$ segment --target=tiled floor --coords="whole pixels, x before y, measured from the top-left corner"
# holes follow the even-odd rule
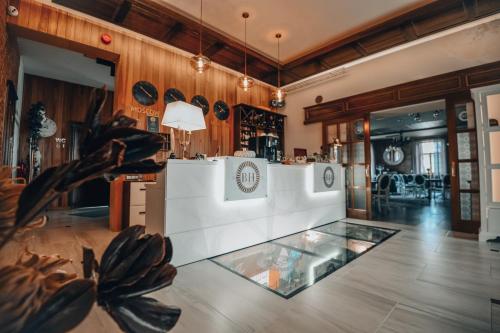
[[[441,198],[432,199],[431,201],[425,198],[420,199],[412,198],[391,197],[389,201],[389,205],[382,204],[379,209],[377,201],[373,201],[372,208],[373,219],[377,221],[411,225],[424,225],[427,227],[437,227],[445,229],[449,229],[451,225],[451,211],[450,200],[444,200]]]
[[[339,221],[311,230],[303,232],[213,258],[212,261],[244,278],[257,284],[288,299],[349,263],[397,232],[397,230],[386,229],[343,222]]]
[[[492,308],[491,299],[500,299],[500,252],[490,251],[490,245],[459,237],[447,230],[426,227],[357,220],[347,220],[353,223],[402,230],[378,246],[293,297],[286,299],[240,277],[208,260],[180,267],[172,286],[151,295],[168,304],[177,305],[182,309],[182,315],[172,333],[196,332],[233,333],[269,332],[273,333],[376,332],[491,332],[492,323],[500,323],[500,314],[497,308]],[[65,267],[66,271],[82,274],[81,265],[82,245],[93,246],[99,259],[108,242],[116,234],[106,230],[106,221],[101,219],[79,218],[61,212],[52,216],[48,226],[26,236],[29,249],[42,253],[57,253],[74,260]],[[94,307],[86,320],[73,332],[120,332],[115,323],[98,307]],[[15,261],[24,244],[13,242],[3,251],[0,261],[4,263]]]

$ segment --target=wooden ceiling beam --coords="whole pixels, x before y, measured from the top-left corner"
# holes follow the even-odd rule
[[[369,54],[363,47],[359,42],[354,42],[352,45],[352,46],[356,52],[360,54],[360,55],[364,57],[365,56],[369,55]]]
[[[212,57],[213,56],[226,47],[227,46],[223,43],[218,41],[205,48],[205,49],[203,52],[204,55],[208,57]]]
[[[178,34],[184,30],[184,26],[182,23],[178,22],[175,23],[175,24],[168,29],[162,38],[163,41],[168,43],[169,42]]]
[[[112,18],[113,22],[119,24],[123,23],[126,18],[132,7],[132,4],[130,0],[123,0],[120,6],[118,6],[114,13]]]
[[[287,73],[286,81],[296,81],[315,74],[335,66],[340,66],[352,60],[356,53],[360,58],[443,30],[500,12],[500,0],[439,0],[415,7],[399,14],[394,14],[386,19],[364,27],[332,42],[325,46],[282,65],[282,70]],[[56,3],[117,24],[122,24],[127,18],[127,28],[147,35],[148,27],[144,22],[148,19],[171,22],[170,27],[163,35],[156,30],[148,36],[173,45],[188,52],[193,52],[193,38],[197,38],[199,23],[195,18],[188,17],[167,3],[154,0],[51,0]],[[204,27],[203,35],[205,40],[211,43],[204,51],[205,55],[216,58],[220,64],[238,71],[243,71],[243,59],[244,45],[239,41],[208,27]],[[248,70],[255,78],[265,82],[276,81],[269,74],[276,65],[275,59],[248,48]],[[137,16],[141,16],[141,20],[133,20]],[[351,54],[346,55],[347,48]]]

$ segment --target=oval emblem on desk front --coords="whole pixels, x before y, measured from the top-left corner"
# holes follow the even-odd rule
[[[333,169],[329,166],[327,167],[326,167],[323,174],[323,178],[324,184],[327,188],[331,188],[333,186],[335,177]]]
[[[259,184],[260,180],[260,173],[258,168],[256,164],[250,161],[246,161],[241,163],[238,168],[236,174],[236,179],[237,185],[240,190],[245,193],[251,193],[255,191]]]

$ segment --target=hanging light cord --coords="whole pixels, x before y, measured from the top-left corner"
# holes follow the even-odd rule
[[[276,38],[278,39],[278,60],[277,64],[278,70],[278,89],[280,89],[280,37]]]
[[[202,19],[203,15],[203,0],[200,0],[200,15],[199,32],[200,39],[199,42],[199,53],[202,54],[202,29],[203,23]]]
[[[247,18],[245,18],[245,23],[244,27],[245,39],[244,47],[245,51],[244,56],[244,62],[245,66],[244,70],[245,72],[245,76],[247,76]]]

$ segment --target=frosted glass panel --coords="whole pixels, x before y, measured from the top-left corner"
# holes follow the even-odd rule
[[[500,164],[500,132],[491,132],[490,135],[490,154],[491,164]]]
[[[327,126],[327,142],[329,143],[333,143],[335,138],[336,139],[338,138],[337,133],[337,124],[335,124]]]
[[[477,146],[476,133],[467,132],[457,133],[458,156],[459,160],[469,159],[473,159],[477,158]]]
[[[364,163],[365,161],[364,142],[359,142],[361,143],[357,143],[353,144],[353,151],[354,163]]]
[[[366,209],[366,190],[364,189],[355,189],[354,192],[355,199],[354,200],[354,208],[357,209]]]
[[[340,123],[340,141],[342,142],[346,142],[347,140],[347,123]]]
[[[491,171],[492,185],[492,201],[495,202],[500,202],[500,169],[494,169]]]
[[[499,124],[500,122],[500,94],[496,94],[494,95],[489,95],[487,96],[487,100],[488,118],[490,119],[494,119],[498,121]]]
[[[354,167],[354,186],[366,187],[365,167],[364,166],[356,165]]]

